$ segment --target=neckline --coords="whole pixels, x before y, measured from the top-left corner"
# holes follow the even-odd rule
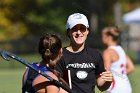
[[[85,46],[84,49],[80,51],[75,53],[70,51],[66,49],[68,47],[64,47],[63,50],[68,53],[71,54],[75,55],[83,53],[85,49]]]

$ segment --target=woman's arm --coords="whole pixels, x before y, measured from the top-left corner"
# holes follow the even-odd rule
[[[68,93],[68,92],[61,88],[60,89],[59,93]]]
[[[110,86],[112,82],[113,78],[113,76],[111,72],[110,71],[106,71],[104,72],[99,76],[97,78],[97,86],[100,91],[104,91],[108,89]]]
[[[126,55],[127,60],[126,69],[127,74],[129,74],[133,72],[135,68],[135,67],[132,61],[128,55]]]
[[[47,93],[69,93],[60,87],[58,86],[57,86],[54,84],[46,86],[46,89]],[[58,78],[54,75],[52,75],[50,76],[56,80],[58,80]]]
[[[113,55],[113,51],[110,49],[108,49],[104,51],[103,54],[103,58],[104,66],[106,70],[110,70],[111,62],[112,64],[111,57],[112,53]]]
[[[104,66],[106,71],[101,73],[97,78],[97,86],[100,91],[104,91],[108,89],[110,86],[112,82],[113,78],[113,76],[111,72],[110,72],[111,58],[110,60],[111,56],[110,53],[111,55],[110,51],[111,52],[110,50],[105,50],[103,53],[103,58]]]
[[[57,86],[53,85],[48,85],[50,86],[46,86],[46,87],[47,92],[45,93],[59,93],[59,90]]]
[[[36,93],[59,93],[59,87],[54,84],[54,82],[50,81],[45,77],[41,75],[38,75],[33,81],[32,86],[32,88],[33,86],[36,91]],[[49,72],[45,73],[47,74],[53,78],[53,79],[58,80],[58,79],[53,73]]]

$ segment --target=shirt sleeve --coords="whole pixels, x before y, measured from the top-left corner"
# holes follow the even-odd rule
[[[96,73],[96,76],[100,75],[101,73],[105,71],[103,59],[102,55],[98,50],[97,56],[97,60],[96,71],[95,75]]]

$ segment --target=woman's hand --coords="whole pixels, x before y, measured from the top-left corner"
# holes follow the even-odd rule
[[[97,79],[97,86],[100,91],[104,91],[108,89],[110,86],[113,80],[113,73],[112,75],[111,71],[106,70],[106,71],[101,73],[99,77]]]
[[[105,80],[103,81],[108,81],[112,82],[113,78],[113,73],[112,75],[111,71],[104,71],[106,72],[102,72],[100,75],[101,79]]]

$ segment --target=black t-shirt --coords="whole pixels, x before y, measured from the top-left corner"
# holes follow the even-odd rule
[[[65,79],[66,78],[68,77],[66,72],[68,71],[66,70],[70,70],[71,74],[72,88],[76,93],[94,93],[94,89],[96,84],[96,76],[97,76],[104,71],[105,71],[104,69],[103,60],[101,55],[99,51],[97,50],[91,49],[93,48],[87,48],[86,46],[86,48],[82,50],[83,51],[77,53],[73,53],[69,51],[65,48],[63,48],[63,55],[55,69],[59,71],[61,73],[61,77]]]

